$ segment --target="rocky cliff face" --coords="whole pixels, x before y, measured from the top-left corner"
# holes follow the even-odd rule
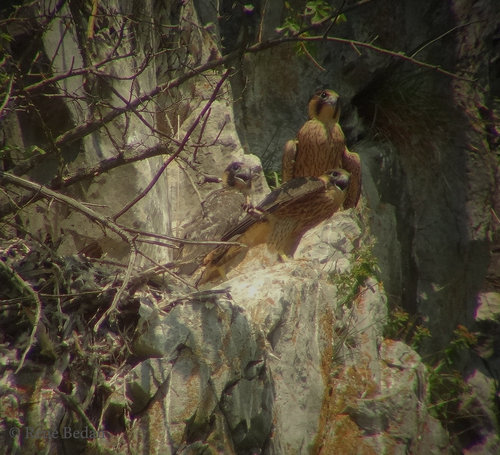
[[[339,213],[305,235],[293,259],[280,263],[261,248],[217,286],[200,292],[170,275],[144,273],[139,267],[169,260],[172,252],[164,243],[140,244],[141,260],[129,261],[135,252],[125,240],[73,206],[43,199],[21,210],[1,246],[1,279],[12,284],[3,291],[2,377],[4,385],[0,405],[4,454],[82,450],[86,453],[346,453],[497,453],[500,448],[498,413],[499,225],[498,103],[500,92],[498,52],[500,11],[489,1],[366,2],[347,4],[328,34],[333,37],[298,47],[295,42],[264,47],[287,18],[299,21],[305,2],[197,2],[38,2],[5,11],[9,43],[2,44],[11,56],[3,62],[1,111],[4,170],[43,184],[82,202],[144,239],[144,231],[171,236],[200,213],[200,205],[229,161],[239,160],[254,166],[261,160],[266,170],[278,169],[284,142],[294,136],[305,119],[308,96],[319,86],[331,87],[342,95],[342,123],[350,148],[361,156],[363,167],[363,198],[357,209]],[[2,214],[31,197],[5,181]],[[112,270],[75,254],[85,248],[118,267]],[[124,294],[99,330],[95,325],[122,285]],[[255,179],[252,198],[255,203],[269,190],[262,175]],[[101,172],[103,163],[116,163],[142,153],[155,155]],[[126,213],[112,219],[157,177],[154,187]],[[50,252],[34,240],[11,240],[24,232],[47,242]],[[84,427],[96,432],[97,437],[75,437]],[[61,438],[63,428],[72,428],[72,438]],[[86,174],[73,185],[64,183],[78,174]],[[115,262],[130,263],[127,273]],[[427,364],[410,345],[418,346]]]
[[[275,166],[279,166],[280,149],[285,140],[293,135],[305,118],[304,106],[311,91],[320,86],[334,87],[344,98],[341,122],[353,150],[360,154],[363,162],[364,194],[368,207],[369,225],[375,240],[374,248],[391,309],[400,306],[412,314],[430,330],[431,336],[422,349],[427,355],[447,347],[457,326],[462,324],[475,330],[484,327],[480,313],[486,307],[496,314],[498,289],[498,264],[496,260],[498,221],[498,113],[498,13],[490,2],[453,2],[448,5],[431,1],[417,4],[409,2],[372,2],[346,12],[346,22],[338,21],[334,28],[336,37],[356,40],[396,51],[404,49],[407,55],[430,64],[428,68],[345,42],[331,41],[315,48],[312,57],[297,56],[296,47],[288,45],[245,56],[242,63],[242,77],[232,84],[236,94],[241,93],[237,118],[239,135],[250,149]],[[460,360],[464,369],[486,387],[484,405],[488,408],[497,392],[498,352],[485,347],[488,358],[471,353]],[[488,438],[464,415],[467,422],[460,441],[466,445]],[[270,35],[283,16],[265,13],[259,25],[264,37]],[[486,345],[495,344],[498,317],[494,316],[487,334],[480,335]],[[272,106],[262,115],[255,115],[264,101]],[[480,415],[492,415],[494,406],[488,411],[481,405]],[[438,69],[449,69],[454,75],[439,74]],[[488,367],[479,366],[485,359]]]

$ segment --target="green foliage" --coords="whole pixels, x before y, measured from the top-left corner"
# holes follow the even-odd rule
[[[281,173],[278,172],[273,170],[269,170],[271,171],[265,171],[264,174],[265,177],[270,189],[273,190],[277,188],[281,185],[282,181],[282,178]]]
[[[425,327],[417,323],[417,317],[412,317],[400,307],[397,307],[390,311],[387,323],[384,330],[384,337],[396,340],[401,340],[410,345],[414,349],[418,349],[424,340],[431,337],[429,330]]]
[[[314,0],[305,2],[303,9],[299,10],[292,7],[289,2],[285,2],[285,8],[287,13],[282,26],[277,28],[276,31],[281,34],[288,37],[293,36],[307,37],[312,36],[311,29],[317,33],[319,28],[325,27],[325,31],[333,24],[347,21],[344,14],[336,14],[334,9],[326,0]],[[298,55],[313,55],[317,53],[317,46],[311,43],[300,42],[296,44],[296,51]]]
[[[16,146],[6,146],[0,149],[0,159],[9,159],[13,156],[16,156],[17,159],[29,159],[34,157],[38,155],[45,155],[46,151],[36,145],[34,145],[23,148]]]
[[[299,10],[292,7],[289,2],[285,2],[286,16],[282,25],[275,30],[285,36],[294,36],[304,29],[305,31],[299,35],[306,37],[311,35],[308,30],[317,26],[324,25],[328,27],[332,23],[338,23],[345,22],[346,18],[344,14],[336,14],[335,10],[326,0],[314,0],[305,2],[303,9]]]
[[[461,395],[466,391],[467,387],[460,373],[455,366],[457,362],[464,353],[466,351],[477,345],[477,337],[466,328],[460,324],[454,332],[454,337],[442,352],[441,357],[430,369],[429,380],[429,384],[431,404],[429,407],[430,414],[439,419],[445,424],[449,424],[460,418],[459,411],[459,406]]]
[[[452,370],[448,372],[442,371],[441,368],[430,369],[429,380],[429,386],[431,399],[431,403],[428,407],[430,414],[441,421],[447,426],[457,418],[460,396],[466,389],[466,385],[460,373],[456,370]]]
[[[454,332],[454,337],[446,347],[436,355],[431,363],[427,362],[429,374],[428,380],[430,399],[429,411],[432,416],[438,419],[447,427],[454,424],[459,419],[463,419],[459,412],[459,406],[462,394],[468,389],[461,374],[457,368],[457,363],[463,354],[477,344],[476,336],[460,324]],[[431,334],[428,329],[417,323],[417,319],[398,307],[391,311],[384,333],[384,337],[404,341],[415,349],[419,348],[424,340],[430,338]]]
[[[447,427],[464,418],[459,412],[459,406],[462,394],[468,389],[461,374],[457,368],[457,363],[466,351],[474,347],[477,343],[477,337],[464,326],[460,325],[454,330],[454,337],[444,349],[434,356],[431,362],[426,362],[429,373],[428,379],[430,399],[429,411],[432,416],[438,419]],[[384,337],[404,341],[415,349],[419,348],[424,340],[430,338],[431,334],[428,329],[417,323],[418,319],[396,306],[390,313],[388,321],[384,331]]]
[[[372,245],[368,244],[358,249],[350,271],[340,274],[332,273],[330,277],[332,283],[336,285],[341,305],[351,306],[352,302],[356,299],[358,293],[359,287],[363,285],[368,278],[376,275],[378,267],[376,259],[373,254],[372,249]]]
[[[7,52],[8,51],[9,43],[14,40],[12,36],[4,32],[0,31],[0,93],[0,97],[3,99],[6,95],[7,87],[12,77],[4,70],[5,66],[3,65],[7,59],[11,58],[10,57]]]
[[[277,28],[276,31],[279,33],[283,34],[285,36],[289,36],[296,35],[300,30],[300,26],[298,22],[292,17],[288,16],[289,17],[286,17],[282,26]]]
[[[0,32],[0,52],[4,53],[6,50],[7,44],[12,41],[13,41],[13,37],[10,35],[4,32]]]
[[[444,351],[444,360],[448,366],[452,366],[459,358],[463,352],[463,351],[471,349],[477,345],[477,337],[472,333],[463,325],[458,325],[454,332],[454,337]]]
[[[304,14],[306,18],[308,18],[311,24],[316,24],[327,18],[332,15],[333,9],[326,1],[322,0],[315,0],[313,1],[308,1],[305,6]]]

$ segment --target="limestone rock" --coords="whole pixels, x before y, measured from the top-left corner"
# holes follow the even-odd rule
[[[224,297],[217,289],[202,291],[211,300],[178,304],[163,315],[161,308],[146,311],[141,336],[136,340],[134,349],[138,354],[159,357],[141,362],[128,377],[128,397],[140,423],[132,440],[139,450],[146,434],[154,435],[154,447],[169,447],[165,453],[188,449],[184,434],[195,434],[202,447],[218,447],[230,453],[306,453],[313,447],[320,451],[342,453],[342,447],[363,447],[367,454],[390,448],[397,453],[446,453],[447,435],[438,422],[427,413],[427,374],[419,356],[405,344],[382,339],[382,333],[386,320],[386,301],[381,284],[370,278],[359,289],[354,300],[347,303],[335,277],[350,272],[350,262],[361,233],[353,211],[338,214],[312,231],[304,239],[296,259],[262,265],[266,258],[257,252],[243,265],[234,270],[228,280],[218,285],[229,293]],[[163,435],[148,422],[153,422],[171,430]],[[339,224],[343,229],[342,241],[335,237]],[[321,237],[328,248],[314,248]],[[350,428],[349,438],[343,432],[346,426]],[[226,423],[209,426],[209,421]]]
[[[136,451],[145,450],[144,440],[151,439],[148,449],[156,453],[177,453],[178,449],[189,450],[184,445],[199,439],[215,450],[227,453],[238,453],[263,446],[271,431],[273,392],[263,336],[253,328],[243,309],[227,299],[194,301],[179,305],[168,312],[151,318],[144,326],[144,333],[136,340],[135,349],[137,353],[155,353],[159,358],[145,360],[135,367],[127,377],[127,394],[131,404],[132,413],[137,416],[137,428],[131,432],[131,443]]]

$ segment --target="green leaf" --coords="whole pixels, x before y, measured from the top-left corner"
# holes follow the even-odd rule
[[[291,18],[287,17],[282,27],[275,28],[278,33],[282,33],[287,36],[293,35],[297,33],[300,29],[299,24]]]

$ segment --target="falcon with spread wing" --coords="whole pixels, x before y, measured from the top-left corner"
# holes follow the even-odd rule
[[[243,245],[223,245],[218,247],[206,256],[204,261],[205,267],[198,284],[202,284],[217,278],[225,276],[227,270],[243,260],[249,248],[265,243],[270,251],[278,253],[280,257],[293,255],[301,239],[305,232],[330,217],[342,206],[348,189],[350,177],[348,172],[342,169],[336,169],[330,173],[317,177],[303,177],[294,179],[284,184],[270,193],[260,204],[235,227],[224,234],[220,240],[237,242]]]
[[[343,168],[351,174],[351,182],[344,204],[344,208],[355,207],[360,197],[361,183],[361,169],[359,155],[348,150],[345,143],[345,136],[338,122],[340,115],[340,106],[338,94],[332,90],[323,89],[315,92],[308,104],[309,119],[300,129],[295,140],[289,140],[285,145],[282,160],[282,178],[284,183],[294,178],[301,177],[319,176],[339,167]]]

